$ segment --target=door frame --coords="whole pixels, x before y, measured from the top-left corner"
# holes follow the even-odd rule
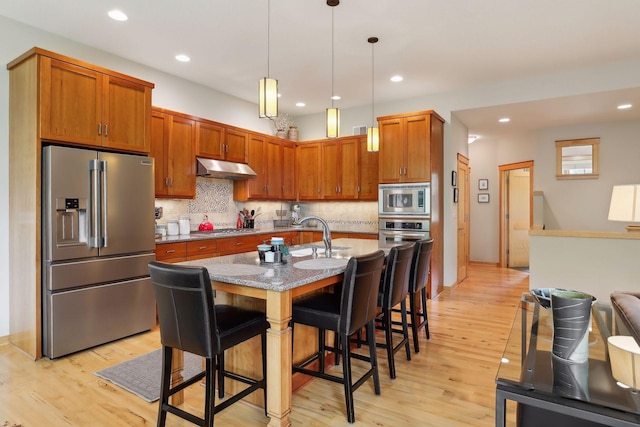
[[[459,262],[461,250],[465,250],[466,254],[465,265],[465,271],[468,271],[469,262],[470,244],[470,182],[469,178],[471,173],[471,169],[469,165],[469,158],[459,153],[457,155],[457,172],[458,182],[460,182],[461,176],[460,171],[461,165],[465,165],[467,170],[465,190],[463,194],[458,194],[459,200],[463,200],[465,209],[462,213],[466,218],[465,220],[467,229],[464,244],[466,248],[457,247],[456,268],[456,283],[459,283],[469,276],[459,277],[460,270],[459,266]],[[459,201],[456,207],[457,214],[456,227],[456,242],[459,242],[458,235],[460,231],[458,227],[459,219],[461,214],[460,209],[461,205]]]
[[[508,230],[505,228],[508,227],[508,221],[506,221],[507,209],[506,197],[508,188],[507,181],[508,171],[526,168],[529,168],[529,199],[530,203],[529,208],[529,228],[533,223],[533,204],[534,160],[527,161],[512,163],[499,166],[500,185],[499,192],[499,229],[500,233],[499,240],[499,266],[503,268],[507,267],[508,258],[506,251],[508,246],[507,242]]]

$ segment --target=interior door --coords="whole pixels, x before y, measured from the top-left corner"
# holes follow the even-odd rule
[[[528,232],[533,222],[533,165],[533,161],[525,161],[499,166],[500,178],[500,203],[499,210],[500,218],[499,263],[500,267],[528,267],[529,261],[529,237]]]
[[[529,237],[528,233],[531,221],[530,217],[529,182],[529,168],[508,171],[508,240],[507,263],[508,267],[529,267]]]
[[[457,282],[459,283],[467,277],[467,271],[469,260],[469,256],[470,240],[469,236],[470,224],[470,214],[469,173],[469,162],[467,158],[458,153],[457,179],[458,200],[457,205]]]

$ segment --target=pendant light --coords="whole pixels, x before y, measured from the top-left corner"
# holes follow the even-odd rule
[[[334,11],[333,7],[339,5],[339,0],[327,0],[327,5],[332,7],[332,56],[331,63],[332,61],[331,92],[331,108],[326,108],[326,136],[329,138],[335,138],[339,137],[340,116],[340,112],[338,108],[334,108],[334,101],[335,97],[334,92]]]
[[[367,130],[367,151],[371,152],[375,152],[379,151],[379,128],[375,125],[377,124],[374,113],[374,45],[380,40],[376,37],[370,37],[367,41],[371,44],[372,54],[372,70],[371,74],[372,76],[371,80],[372,84],[372,122],[371,126]]]
[[[270,0],[268,0],[267,41],[267,76],[259,80],[259,118],[272,118],[278,116],[278,81],[275,79],[269,78],[270,36]]]

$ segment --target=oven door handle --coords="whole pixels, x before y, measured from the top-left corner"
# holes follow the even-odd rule
[[[383,235],[388,236],[410,237],[426,238],[427,233],[416,233],[396,232],[382,232]]]

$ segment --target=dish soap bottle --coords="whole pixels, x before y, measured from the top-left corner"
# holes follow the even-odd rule
[[[241,218],[241,216],[242,215],[238,214],[237,225],[236,225],[238,229],[244,228],[243,227],[243,222]]]

